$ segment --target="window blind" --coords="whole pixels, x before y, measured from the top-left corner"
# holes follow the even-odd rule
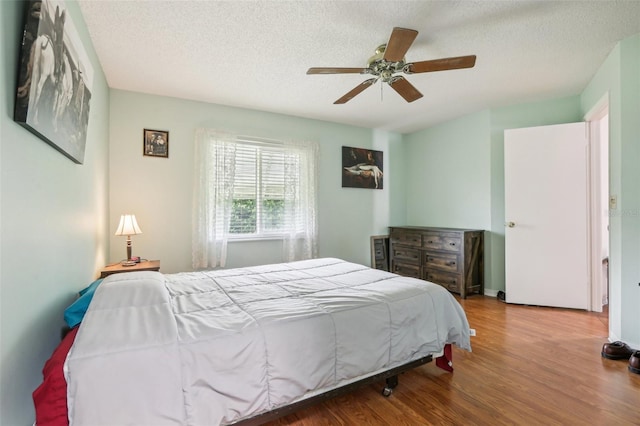
[[[245,144],[239,143],[236,148],[235,169],[233,196],[234,202],[231,220],[231,233],[235,234],[254,235],[271,234],[285,231],[288,227],[284,222],[285,169],[284,158],[285,152],[281,146],[265,144]]]

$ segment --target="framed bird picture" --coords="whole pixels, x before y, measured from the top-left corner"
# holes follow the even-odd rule
[[[366,149],[342,146],[342,187],[346,187],[376,189],[383,189],[383,152]]]

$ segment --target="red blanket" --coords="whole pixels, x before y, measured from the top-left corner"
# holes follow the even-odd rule
[[[67,398],[67,384],[65,379],[63,370],[65,361],[68,353],[73,343],[78,330],[77,326],[67,333],[60,344],[54,351],[51,357],[45,364],[43,370],[43,382],[33,393],[33,397],[36,414],[36,426],[68,426]]]

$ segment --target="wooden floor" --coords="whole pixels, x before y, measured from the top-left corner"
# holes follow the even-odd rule
[[[295,425],[587,425],[640,425],[640,376],[627,371],[628,362],[603,359],[600,354],[603,343],[607,342],[607,320],[602,315],[576,310],[509,305],[486,296],[472,296],[461,302],[467,314],[471,328],[476,328],[477,336],[472,338],[472,353],[454,348],[454,373],[447,373],[431,363],[401,375],[399,385],[389,399],[380,395],[383,384],[373,385],[268,423],[272,426]]]

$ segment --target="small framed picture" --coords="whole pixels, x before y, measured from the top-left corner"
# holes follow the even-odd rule
[[[169,147],[169,132],[167,131],[144,129],[143,138],[143,152],[144,156],[163,157],[168,159]]]

